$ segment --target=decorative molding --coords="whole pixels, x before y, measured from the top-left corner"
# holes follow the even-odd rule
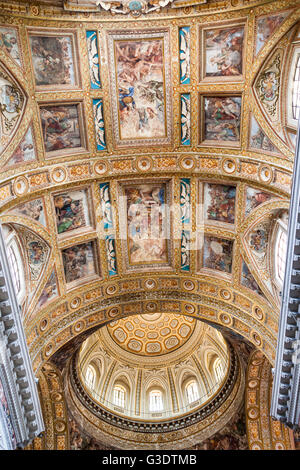
[[[247,371],[245,396],[246,402],[246,418],[249,448],[251,450],[291,450],[293,445],[289,431],[283,424],[278,421],[273,421],[270,416],[270,402],[272,386],[272,378],[271,365],[261,352],[255,350],[250,357]]]
[[[36,379],[34,376],[23,327],[18,303],[14,289],[13,281],[11,275],[6,252],[6,248],[2,233],[2,229],[0,229],[0,264],[1,268],[0,283],[1,294],[0,305],[1,342],[3,345],[1,349],[1,360],[4,366],[6,380],[4,380],[4,376],[0,373],[4,393],[12,397],[9,401],[9,406],[12,411],[12,423],[16,438],[16,445],[24,447],[44,430],[44,426],[36,385]]]

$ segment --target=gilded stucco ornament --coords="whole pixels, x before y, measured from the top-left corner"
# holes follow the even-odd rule
[[[130,14],[136,18],[142,14],[146,14],[158,11],[167,5],[171,4],[175,0],[121,0],[117,1],[103,0],[95,0],[96,5],[107,11],[109,11],[113,14]]]

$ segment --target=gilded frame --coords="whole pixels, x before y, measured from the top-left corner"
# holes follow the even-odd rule
[[[59,29],[60,30],[41,28],[42,29],[34,28],[27,28],[27,35],[28,47],[30,54],[30,60],[31,70],[33,78],[33,83],[35,84],[36,92],[64,91],[68,91],[81,89],[82,87],[81,73],[80,68],[79,51],[76,31],[69,30],[67,29],[63,30]],[[71,39],[72,61],[73,70],[74,74],[74,84],[59,84],[37,85],[35,71],[33,63],[33,58],[30,40],[33,37],[68,37]]]
[[[43,144],[44,148],[45,158],[54,158],[60,156],[67,156],[81,154],[89,152],[86,130],[86,123],[84,118],[85,112],[85,106],[84,101],[74,101],[68,100],[66,101],[55,101],[39,102],[39,113],[40,111],[39,119],[40,123],[41,133],[43,137]],[[82,145],[79,147],[70,147],[66,148],[52,151],[47,151],[45,147],[45,142],[42,127],[41,108],[54,107],[61,107],[69,105],[74,105],[77,107],[77,111],[79,130]]]
[[[112,100],[111,114],[114,133],[113,138],[115,147],[133,147],[139,145],[145,146],[154,145],[166,145],[171,143],[173,138],[172,119],[172,107],[171,68],[170,59],[166,59],[170,56],[171,45],[169,28],[163,29],[147,30],[143,31],[137,30],[133,32],[123,31],[110,31],[106,32],[108,52],[108,58],[110,81],[110,85]],[[163,71],[164,83],[164,97],[165,135],[162,137],[144,137],[122,138],[120,128],[120,122],[118,96],[118,85],[116,69],[115,44],[118,41],[140,41],[144,39],[150,41],[161,40],[163,45],[164,57]]]

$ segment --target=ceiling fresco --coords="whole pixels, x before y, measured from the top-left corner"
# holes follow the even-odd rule
[[[274,2],[259,1],[187,2],[184,9],[176,2],[157,2],[161,10],[147,10],[149,4],[144,1],[142,13],[126,13],[126,2],[119,3],[123,13],[112,15],[112,4],[105,9],[90,2],[41,2],[38,6],[13,1],[13,14],[3,3],[0,18],[0,71],[1,103],[0,170],[1,174],[0,197],[1,222],[16,232],[21,244],[27,290],[21,308],[34,368],[38,370],[61,346],[90,328],[112,321],[112,336],[127,321],[121,317],[139,314],[185,315],[231,328],[264,352],[274,362],[279,304],[277,291],[271,276],[272,253],[269,245],[275,220],[284,211],[288,211],[296,128],[287,121],[286,73],[298,36],[299,7],[294,1]]]

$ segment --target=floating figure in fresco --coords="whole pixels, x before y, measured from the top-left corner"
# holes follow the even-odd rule
[[[206,43],[206,76],[237,76],[242,74],[242,57],[244,34],[244,28],[242,27],[212,31],[206,32],[205,45]]]
[[[210,200],[210,202],[207,208],[207,218],[212,220],[216,220],[229,223],[234,223],[235,202],[236,188],[233,186],[225,186],[221,185],[207,184],[208,192],[209,193],[204,196]]]
[[[36,84],[40,86],[45,85],[58,84],[56,85],[75,84],[74,76],[71,38],[66,36],[65,37],[43,36],[30,36],[30,42],[32,54],[32,58],[36,81]]]
[[[86,225],[82,200],[79,199],[75,200],[66,194],[62,194],[55,197],[54,200],[55,212],[56,210],[57,229],[59,234],[74,229],[79,228]]]
[[[220,141],[236,141],[239,137],[239,131],[238,127],[234,124],[230,123],[222,123],[218,125],[208,124],[207,125],[207,130],[209,134],[210,138],[210,139]]]
[[[222,103],[222,107],[225,113],[225,116],[229,118],[236,119],[238,119],[240,117],[241,109],[239,102],[238,102],[231,98],[226,98]]]
[[[211,117],[214,118],[217,123],[219,123],[219,121],[231,119],[235,119],[239,118],[240,114],[240,105],[231,98],[223,98],[215,99],[211,98],[211,105],[207,108],[211,113]]]
[[[123,89],[119,89],[119,97],[120,109],[121,111],[126,107],[128,110],[132,108],[134,109],[136,107],[135,102],[133,97],[134,93],[134,87],[132,86],[130,86],[128,90]]]
[[[231,274],[232,264],[232,258],[233,240],[221,239],[215,237],[211,237],[205,236],[204,243],[204,248],[203,265],[207,268],[214,269],[226,272]]]

